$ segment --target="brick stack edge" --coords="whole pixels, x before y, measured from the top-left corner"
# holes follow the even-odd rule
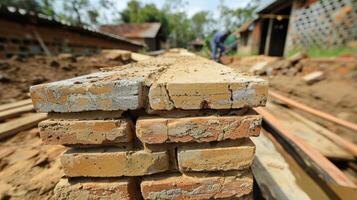
[[[251,110],[252,107],[265,106],[267,94],[267,82],[259,78],[238,73],[227,67],[196,56],[163,56],[120,67],[107,68],[103,71],[67,80],[33,86],[30,90],[34,106],[38,112],[49,112],[49,119],[39,123],[40,135],[45,144],[69,146],[68,150],[60,157],[65,176],[57,185],[54,191],[55,199],[232,199],[248,199],[252,198],[253,178],[250,169],[256,148],[249,138],[259,136],[262,118]]]

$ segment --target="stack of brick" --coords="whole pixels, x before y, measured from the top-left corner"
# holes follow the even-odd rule
[[[33,104],[38,112],[49,112],[49,119],[39,124],[41,138],[45,144],[64,145],[71,147],[60,158],[66,176],[55,187],[55,198],[60,199],[196,199],[251,198],[253,179],[250,169],[256,148],[249,137],[259,135],[262,118],[249,108],[265,105],[267,93],[267,84],[264,80],[238,73],[227,67],[199,57],[191,56],[167,56],[142,61],[124,66],[111,68],[101,72],[62,81],[34,86],[30,88]]]

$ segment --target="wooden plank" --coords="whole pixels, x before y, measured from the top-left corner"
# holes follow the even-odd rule
[[[304,120],[304,118],[290,109],[285,108],[277,105],[273,103],[268,103],[266,109],[278,119],[282,126],[284,126],[289,132],[302,139],[313,147],[326,157],[334,159],[343,160],[354,160],[354,156],[351,152],[340,146],[330,139],[316,130],[315,128],[310,126],[305,123],[308,120]],[[321,126],[319,130],[324,129]]]
[[[306,200],[311,199],[307,193],[298,185],[298,180],[302,177],[296,177],[291,168],[289,164],[282,155],[278,151],[275,147],[273,142],[262,132],[260,136],[251,138],[256,146],[256,152],[253,164],[252,169],[255,179],[262,190],[262,194],[264,198],[268,200],[272,199],[287,200],[293,199]],[[312,180],[310,180],[311,185]],[[305,175],[305,177],[309,175]]]
[[[30,99],[26,99],[24,100],[23,100],[11,103],[0,105],[0,112],[3,111],[14,108],[17,108],[18,107],[27,105],[32,104],[32,100]]]
[[[45,113],[32,113],[27,115],[26,115],[19,118],[8,121],[0,124],[0,140],[7,137],[11,136],[21,131],[37,126],[38,122],[39,122],[47,118],[47,114]]]
[[[277,134],[291,146],[299,157],[304,163],[308,167],[312,170],[321,178],[327,182],[334,183],[342,186],[355,188],[356,186],[350,179],[332,163],[325,157],[319,152],[303,140],[291,133],[281,125],[280,121],[278,120],[270,113],[266,109],[259,107],[261,108],[255,108],[256,111],[263,116],[265,122],[266,122],[272,127],[273,127]]]
[[[32,104],[28,104],[30,105],[21,106],[16,108],[10,109],[3,111],[0,112],[0,120],[2,120],[17,116],[18,116],[24,113],[32,111],[34,108]]]
[[[353,156],[357,157],[357,145],[343,138],[335,133],[334,133],[320,125],[302,116],[297,113],[290,110],[289,113],[295,117],[296,119],[300,120],[306,124],[308,126],[313,129],[320,134],[324,136],[340,146],[341,147],[350,152]]]
[[[275,92],[269,91],[269,95],[291,106],[309,113],[322,118],[326,120],[330,121],[334,123],[345,127],[350,129],[354,131],[357,131],[357,124],[343,120],[326,113],[320,111],[305,105],[298,102],[290,99],[279,94]]]

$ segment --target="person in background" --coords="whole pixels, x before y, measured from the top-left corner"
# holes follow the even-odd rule
[[[226,39],[231,33],[229,30],[228,31],[222,32],[220,32],[216,33],[211,41],[211,56],[213,60],[218,61],[223,53],[224,53],[225,49],[224,42]]]

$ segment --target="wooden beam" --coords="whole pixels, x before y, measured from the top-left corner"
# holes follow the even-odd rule
[[[11,103],[0,105],[0,112],[3,111],[14,108],[17,108],[18,107],[27,105],[32,104],[32,100],[30,99],[26,99],[24,100],[23,100]]]
[[[0,112],[0,120],[2,120],[18,116],[24,113],[32,111],[34,108],[32,104],[28,104],[30,105],[26,105],[11,109],[10,109],[3,111]]]
[[[268,200],[274,199],[285,200],[296,199],[303,200],[307,200],[311,199],[308,194],[304,191],[298,183],[298,180],[303,177],[296,177],[297,173],[292,171],[293,169],[288,162],[283,156],[276,148],[272,140],[262,131],[261,136],[251,138],[256,146],[256,152],[253,164],[252,165],[252,170],[255,178],[262,192],[263,197]],[[310,185],[314,184],[313,188],[314,187],[319,187],[312,181],[314,180],[309,179],[307,174],[304,175],[305,179]]]
[[[39,122],[47,118],[47,114],[45,113],[32,113],[22,117],[5,122],[0,124],[0,140],[7,137],[11,136],[21,131],[29,129],[33,127],[37,126],[38,122]]]
[[[329,130],[316,123],[311,121],[304,117],[303,117],[300,115],[291,111],[289,112],[308,126],[314,129],[320,134],[328,138],[332,141],[337,144],[341,147],[348,151],[355,157],[357,157],[357,145],[343,138],[337,134],[332,132]]]
[[[294,107],[301,110],[309,113],[322,118],[326,120],[330,121],[334,123],[345,127],[350,129],[354,131],[357,131],[357,124],[340,119],[331,115],[305,105],[298,102],[290,99],[279,94],[275,92],[269,91],[269,95],[289,105],[289,106]]]
[[[326,129],[319,125],[307,119],[295,112],[291,109],[268,102],[266,109],[279,120],[280,124],[292,134],[302,139],[313,147],[326,157],[337,160],[355,160],[355,155],[351,151],[335,142],[330,136],[335,134],[330,132]]]
[[[290,145],[303,161],[305,165],[310,167],[314,172],[318,174],[318,176],[327,182],[334,183],[343,186],[356,188],[356,185],[341,171],[332,163],[325,157],[319,152],[300,138],[292,134],[280,124],[279,120],[278,120],[270,113],[266,109],[259,107],[261,108],[255,108],[256,112],[257,112],[263,116],[264,121],[268,123],[276,132],[283,139]]]
[[[269,18],[268,30],[266,38],[265,48],[264,51],[264,55],[267,55],[268,56],[270,52],[271,36],[272,35],[273,23],[274,19],[273,18]]]

